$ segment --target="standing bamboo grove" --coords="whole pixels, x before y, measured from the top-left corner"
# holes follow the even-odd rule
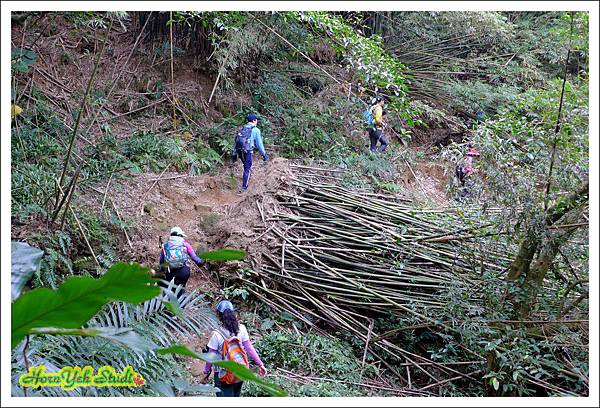
[[[411,388],[422,386],[434,383],[444,384],[446,378],[466,378],[476,381],[471,373],[482,360],[460,366],[464,372],[450,366],[437,363],[424,356],[410,352],[369,327],[370,319],[385,316],[409,317],[415,321],[451,334],[455,330],[432,317],[432,312],[444,306],[443,293],[451,287],[457,287],[465,293],[471,293],[473,305],[479,302],[474,289],[478,284],[481,268],[502,273],[511,260],[506,247],[488,245],[475,256],[465,251],[463,247],[488,238],[490,224],[475,222],[461,209],[417,209],[405,198],[347,189],[330,181],[340,173],[306,166],[292,165],[294,176],[288,183],[289,189],[277,193],[278,206],[265,217],[264,241],[275,243],[262,254],[263,260],[254,277],[242,278],[252,294],[278,310],[286,311],[315,329],[331,327],[356,337],[367,344],[369,351]],[[407,362],[422,374],[410,380],[388,363],[391,357]]]

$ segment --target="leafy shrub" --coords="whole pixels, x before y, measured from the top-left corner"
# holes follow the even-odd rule
[[[514,99],[515,95],[519,94],[520,90],[514,87],[493,85],[486,82],[474,80],[467,80],[469,81],[454,82],[444,86],[445,91],[452,97],[452,107],[460,109],[473,114],[478,111],[482,111],[489,116],[496,113],[499,109],[510,104]]]
[[[143,170],[146,166],[153,171],[159,171],[164,169],[169,163],[173,163],[177,168],[184,168],[186,164],[191,164],[183,154],[185,149],[185,144],[181,139],[177,139],[145,131],[137,131],[131,136],[125,139],[120,146],[120,150],[125,158],[135,165],[134,171],[139,172]]]
[[[279,367],[309,376],[326,378],[344,382],[357,382],[360,378],[360,360],[348,352],[349,346],[340,340],[328,338],[310,333],[301,335],[282,331],[274,331],[259,339],[256,343],[256,347],[267,367]],[[311,384],[304,385],[290,384],[289,380],[277,376],[274,381],[287,389],[291,396],[355,396],[362,395],[358,389],[350,384],[316,381]],[[245,386],[244,395],[253,396],[263,396],[255,386],[249,384]]]
[[[353,187],[362,187],[367,181],[376,185],[379,183],[391,183],[395,181],[396,177],[396,169],[393,162],[384,154],[375,154],[368,151],[364,153],[354,153],[343,161],[348,170],[344,175],[342,180],[345,185]]]
[[[210,171],[216,169],[217,165],[224,164],[220,154],[216,151],[210,147],[203,145],[199,144],[197,148],[196,147],[196,152],[192,159],[192,163],[190,173],[193,174],[198,174]]]
[[[72,240],[70,235],[63,231],[57,231],[52,234],[43,236],[39,235],[33,235],[30,241],[43,245],[44,255],[40,263],[40,267],[35,271],[32,283],[34,287],[49,287],[55,290],[61,282],[67,277],[73,275],[73,264],[70,258],[72,255]]]

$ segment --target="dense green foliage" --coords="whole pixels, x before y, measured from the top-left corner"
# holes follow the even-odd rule
[[[110,301],[124,301],[132,303],[139,303],[157,295],[159,291],[159,287],[147,285],[155,281],[151,278],[148,270],[121,263],[114,266],[98,280],[87,277],[75,277],[68,280],[56,291],[44,288],[35,289],[20,296],[11,307],[12,348],[16,347],[21,340],[33,329],[46,327],[71,329],[80,327],[90,319],[106,303]],[[126,287],[122,285],[123,280],[129,283]]]
[[[111,179],[115,185],[142,173],[169,169],[190,175],[219,174],[229,162],[234,136],[249,112],[257,112],[268,154],[344,170],[340,184],[369,193],[410,193],[413,188],[399,183],[402,176],[424,180],[429,174],[408,167],[432,160],[446,171],[436,180],[447,187],[443,205],[453,207],[466,224],[488,224],[479,237],[467,237],[457,245],[457,255],[471,263],[476,284],[468,289],[450,284],[442,288],[435,309],[423,310],[427,323],[408,315],[399,318],[373,312],[374,330],[405,350],[456,370],[414,367],[401,357],[385,355],[392,367],[410,367],[413,383],[437,383],[431,390],[442,396],[517,396],[584,395],[589,394],[588,329],[589,287],[588,204],[589,162],[589,16],[587,12],[534,11],[368,12],[112,12],[14,13],[15,33],[26,27],[28,32],[14,38],[11,53],[11,101],[14,105],[11,132],[11,209],[14,233],[44,251],[25,269],[13,268],[15,293],[32,286],[13,303],[13,378],[22,370],[25,362],[56,368],[65,364],[138,364],[150,387],[146,391],[126,390],[123,395],[188,395],[213,392],[210,387],[193,387],[180,359],[155,353],[155,349],[203,359],[196,351],[171,346],[191,336],[199,336],[216,324],[212,313],[197,292],[176,300],[171,292],[160,295],[143,269],[114,263],[131,255],[117,250],[120,232],[129,230],[134,220],[123,219],[108,205],[100,210],[87,205],[86,194],[102,194],[96,184]],[[381,375],[394,378],[393,386],[408,387],[404,378],[375,363],[380,359],[368,351],[363,373],[361,359],[364,341],[349,333],[335,333],[336,339],[315,334],[291,318],[276,319],[258,303],[249,287],[234,284],[205,294],[208,299],[232,298],[263,311],[262,336],[255,346],[271,370],[268,384],[249,373],[244,395],[278,395],[280,386],[292,396],[360,396],[368,392],[357,384]],[[140,70],[124,66],[125,75],[111,96],[109,75],[98,81],[85,101],[78,81],[54,88],[63,72],[90,72],[108,26],[120,33],[109,40],[100,70],[122,63],[121,37],[134,42],[144,23],[149,22],[141,43],[132,55]],[[361,114],[375,95],[388,95],[386,123],[391,145],[383,155],[369,154]],[[473,142],[481,155],[475,159],[475,170],[463,187],[452,177],[455,165],[463,162],[468,142]],[[476,259],[487,250],[499,252],[507,272],[493,273]],[[48,389],[34,395],[121,395],[120,391],[95,389],[70,392]],[[200,254],[206,259],[239,260],[246,255],[239,250]],[[60,45],[41,47],[30,39],[59,37]],[[60,176],[64,190],[73,182],[73,194],[61,208]],[[73,134],[77,136],[71,159],[64,161]],[[476,111],[485,114],[483,123],[472,120]],[[81,109],[82,124],[73,131]],[[58,65],[48,65],[48,52]],[[75,309],[69,300],[83,303]]]
[[[200,355],[182,346],[171,345],[181,336],[199,336],[217,324],[216,319],[196,293],[182,295],[182,288],[169,284],[162,296],[155,296],[162,291],[157,285],[149,285],[157,280],[150,278],[149,269],[133,264],[118,263],[99,279],[79,277],[69,279],[55,291],[42,288],[32,290],[21,295],[16,291],[17,298],[11,306],[12,342],[14,368],[31,364],[30,358],[38,365],[43,363],[49,370],[61,365],[71,365],[74,357],[79,366],[90,365],[96,367],[109,364],[125,366],[134,362],[149,384],[148,391],[130,390],[123,394],[113,389],[88,388],[72,393],[46,387],[41,392],[59,395],[174,395],[174,389],[180,392],[215,392],[211,386],[190,386],[177,364],[159,356],[173,353],[193,356],[226,368],[245,380],[254,382],[273,395],[285,396],[284,392],[236,363],[220,361],[208,356]],[[15,260],[13,271],[14,278],[22,283],[38,267],[35,262],[24,263],[32,256],[22,250],[15,253],[20,258]],[[214,260],[229,260],[240,257],[240,251],[222,250],[207,254]],[[57,340],[48,341],[48,336],[57,336]],[[129,283],[126,287],[121,284],[123,280]],[[134,306],[143,302],[143,307]],[[31,335],[35,336],[30,346]],[[18,368],[12,375],[18,375]],[[164,348],[157,348],[160,343]]]
[[[364,393],[351,383],[358,383],[360,379],[360,370],[359,361],[352,355],[348,353],[352,351],[349,345],[339,341],[312,334],[293,334],[277,331],[272,331],[262,337],[256,344],[256,348],[261,351],[261,356],[269,367],[283,368],[297,374],[315,378],[317,381],[302,385],[294,382],[294,378],[285,377],[282,372],[274,373],[274,380],[284,388],[292,396],[312,396],[335,397],[360,396]],[[253,396],[265,396],[263,392],[253,384],[247,384],[244,395]],[[319,381],[322,377],[330,381]],[[371,373],[368,368],[365,373]]]

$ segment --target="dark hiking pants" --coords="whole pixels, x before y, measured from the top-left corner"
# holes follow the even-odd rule
[[[163,287],[168,287],[168,281],[169,282],[174,279],[174,285],[181,285],[183,288],[179,292],[177,297],[179,298],[181,296],[185,293],[185,286],[190,276],[190,265],[185,265],[184,267],[176,268],[169,268],[166,274],[165,279],[167,283],[160,283],[159,285]]]
[[[239,382],[234,384],[222,384],[219,379],[217,374],[215,372],[214,379],[214,386],[220,389],[221,391],[216,393],[216,397],[240,397],[242,388],[243,382]]]
[[[243,171],[243,177],[242,190],[246,190],[248,187],[249,179],[251,174],[252,162],[252,152],[246,152],[242,151],[240,155],[241,158],[242,156],[244,170]]]
[[[387,138],[383,133],[382,129],[377,129],[369,128],[368,131],[370,139],[370,151],[375,152],[379,151],[380,152],[384,152],[388,146],[389,142]],[[382,143],[378,150],[377,146],[378,142]]]

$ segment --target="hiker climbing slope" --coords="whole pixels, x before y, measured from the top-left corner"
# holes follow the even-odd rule
[[[190,257],[199,267],[202,263],[202,259],[197,256],[190,243],[185,239],[186,235],[180,227],[173,227],[170,232],[170,236],[167,242],[162,246],[160,256],[160,270],[164,273],[166,269],[166,280],[170,282],[173,278],[175,284],[185,286],[190,276],[190,270],[189,261]]]
[[[257,126],[258,122],[258,118],[256,114],[250,114],[247,118],[247,124],[242,126],[235,139],[234,150],[234,161],[238,156],[243,162],[243,173],[242,186],[239,192],[243,192],[247,190],[253,162],[252,158],[254,149],[256,147],[265,162],[268,160],[263,144],[261,132]]]
[[[368,110],[363,113],[370,140],[370,152],[384,152],[389,144],[387,137],[383,133],[383,107],[385,103],[385,98],[380,96],[376,98],[375,104],[371,106]],[[377,145],[380,141],[381,145],[378,150]]]
[[[251,343],[245,326],[239,323],[231,302],[227,300],[221,300],[216,307],[216,313],[222,325],[213,332],[208,342],[208,352],[216,354],[222,360],[235,361],[249,368],[248,355],[259,366],[259,374],[264,377],[267,373],[267,370]],[[217,397],[240,397],[243,382],[232,373],[220,368],[215,367],[214,378],[214,385],[222,391],[217,393]],[[207,383],[213,367],[211,363],[206,363],[204,370],[204,374],[203,383]]]
[[[456,176],[462,185],[464,185],[467,177],[474,172],[473,163],[473,158],[480,156],[480,154],[475,147],[473,143],[469,143],[467,152],[465,153],[465,157],[463,163],[456,166],[455,173]]]

